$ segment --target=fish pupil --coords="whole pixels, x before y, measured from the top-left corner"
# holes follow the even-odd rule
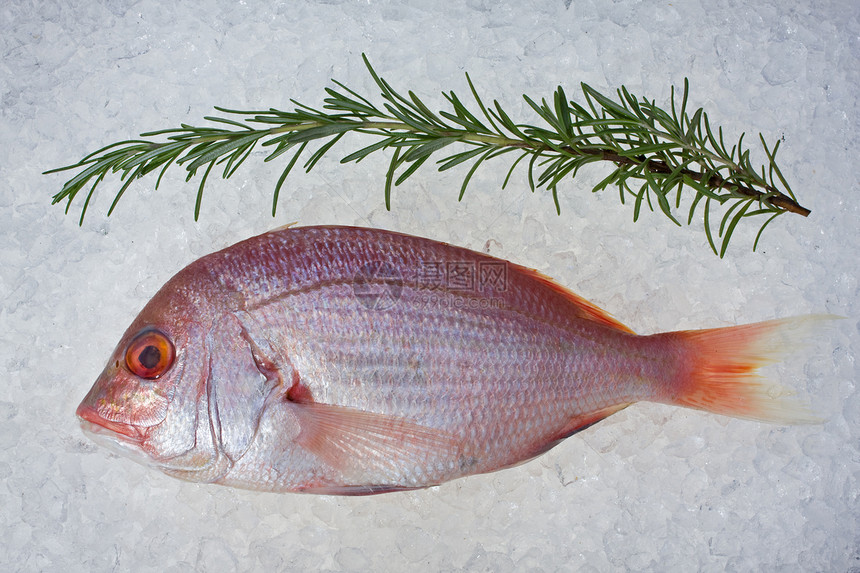
[[[156,346],[150,345],[144,348],[139,355],[138,359],[142,366],[148,369],[155,368],[159,363],[161,359],[161,352]]]

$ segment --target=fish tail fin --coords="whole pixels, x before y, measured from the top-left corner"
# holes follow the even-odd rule
[[[836,317],[828,315],[810,315],[724,328],[668,333],[683,345],[684,364],[667,401],[672,404],[698,409],[729,416],[785,424],[820,423],[824,421],[813,412],[807,404],[791,398],[796,392],[764,380],[757,372],[758,368],[775,362],[786,355],[802,347],[802,341],[812,328]]]

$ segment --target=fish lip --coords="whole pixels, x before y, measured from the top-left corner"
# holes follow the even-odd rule
[[[140,429],[132,425],[111,421],[106,419],[99,415],[95,408],[85,404],[81,404],[76,410],[76,414],[80,421],[81,427],[86,432],[98,436],[115,438],[125,442],[136,444],[140,444],[144,436]]]

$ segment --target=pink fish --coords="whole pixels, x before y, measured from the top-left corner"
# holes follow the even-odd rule
[[[755,376],[754,370],[780,353],[783,336],[810,321],[809,317],[706,330],[638,336],[603,311],[535,271],[502,260],[435,241],[380,230],[345,227],[310,227],[275,230],[194,261],[165,284],[126,331],[101,375],[76,411],[83,427],[94,439],[178,478],[267,491],[359,495],[427,487],[459,477],[507,468],[538,456],[567,437],[640,400],[702,409],[720,414],[774,421],[809,421],[805,407],[778,399]]]

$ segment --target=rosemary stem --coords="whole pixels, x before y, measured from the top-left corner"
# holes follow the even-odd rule
[[[484,143],[499,147],[529,147],[523,141],[496,135],[477,134],[464,130],[449,130],[437,130],[436,135],[443,137],[452,137],[464,142]],[[408,133],[425,133],[405,123],[392,121],[363,121],[354,123],[353,131],[360,131],[381,130]],[[267,130],[261,130],[257,132],[267,135],[273,135],[292,132],[297,132],[325,126],[331,123],[316,121],[281,126]],[[538,148],[547,146],[531,146]]]
[[[742,136],[731,147],[725,144],[722,129],[713,129],[703,108],[689,114],[687,81],[677,108],[674,87],[668,112],[651,101],[637,98],[621,87],[616,101],[582,83],[584,106],[568,99],[560,86],[548,101],[523,97],[543,123],[515,123],[496,100],[486,107],[467,74],[466,78],[477,110],[469,108],[454,92],[442,93],[450,105],[444,111],[432,112],[413,91],[403,96],[376,74],[366,57],[362,57],[385,103],[380,106],[337,81],[335,88],[327,88],[322,110],[296,102],[294,111],[245,111],[216,107],[225,116],[205,118],[218,126],[197,127],[189,125],[141,134],[141,138],[166,137],[166,142],[149,139],[126,140],[103,147],[74,164],[45,172],[78,171],[54,197],[54,204],[66,199],[68,208],[79,191],[85,191],[81,222],[96,188],[108,173],[121,173],[122,184],[107,214],[135,179],[157,171],[156,187],[170,165],[183,165],[191,179],[200,168],[205,168],[197,194],[194,217],[198,217],[205,181],[215,165],[223,165],[223,178],[229,178],[259,144],[268,150],[267,162],[288,153],[292,154],[275,186],[272,209],[274,215],[281,187],[302,154],[308,154],[302,168],[308,172],[346,133],[360,133],[378,140],[343,156],[341,163],[357,162],[374,152],[393,149],[385,178],[385,200],[388,207],[392,188],[403,182],[437,152],[447,154],[435,163],[440,171],[471,164],[460,188],[461,199],[474,173],[484,162],[513,150],[517,156],[508,170],[502,188],[506,186],[518,164],[526,167],[529,187],[549,189],[559,212],[558,187],[563,180],[577,175],[580,168],[591,163],[612,163],[615,169],[592,189],[596,192],[616,185],[622,204],[632,197],[634,222],[643,206],[653,211],[658,208],[677,225],[683,190],[693,192],[686,223],[691,223],[698,207],[703,206],[706,237],[713,252],[722,257],[735,227],[742,219],[767,215],[754,244],[772,219],[787,212],[808,216],[810,211],[798,203],[775,161],[779,141],[771,149],[759,135],[768,163],[754,168]],[[711,215],[720,206],[724,207],[716,236],[711,230]],[[719,249],[714,237],[721,237]]]
[[[787,211],[805,216],[810,215],[810,210],[803,207],[787,196],[772,188],[766,193],[741,185],[729,183],[723,179],[712,175],[711,180],[714,186],[727,188],[738,195],[768,202]],[[482,143],[491,145],[497,148],[511,147],[527,149],[538,153],[552,151],[551,146],[532,140],[517,140],[496,135],[476,134],[463,130],[445,130],[437,132],[439,136],[456,138],[463,142]],[[571,156],[583,156],[588,155],[597,156],[602,160],[610,161],[618,165],[626,165],[631,166],[640,165],[642,161],[606,150],[577,148],[565,145],[562,150]],[[355,131],[380,130],[406,133],[422,133],[405,123],[392,121],[363,121],[355,123]],[[261,131],[267,135],[301,131],[324,126],[325,122],[307,122],[300,124],[288,125]],[[647,168],[656,173],[670,173],[671,169],[663,161],[647,160]],[[664,132],[649,128],[649,130],[680,146],[690,148],[692,147]],[[702,173],[689,169],[684,169],[680,172],[697,181],[701,181],[704,177]],[[732,170],[741,171],[740,167],[733,162],[728,164]],[[715,153],[707,155],[716,157]]]

